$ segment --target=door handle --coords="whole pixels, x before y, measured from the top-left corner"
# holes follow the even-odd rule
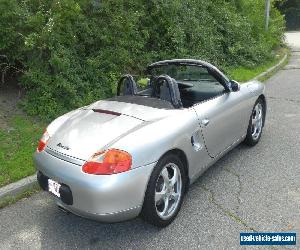
[[[206,127],[208,125],[210,121],[208,119],[204,119],[201,121],[201,125]]]

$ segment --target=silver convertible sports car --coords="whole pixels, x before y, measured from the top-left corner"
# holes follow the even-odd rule
[[[116,97],[105,100],[101,100],[70,112],[56,119],[48,126],[39,142],[34,158],[38,172],[37,177],[41,188],[52,194],[59,208],[81,216],[105,222],[113,222],[125,220],[140,216],[149,223],[162,227],[171,223],[179,212],[186,190],[205,170],[231,149],[243,141],[253,147],[260,139],[265,120],[266,104],[264,93],[264,85],[255,80],[241,85],[235,81],[229,79],[213,65],[203,61],[188,59],[157,61],[146,68],[146,77],[138,80],[130,75],[123,76],[118,84]]]

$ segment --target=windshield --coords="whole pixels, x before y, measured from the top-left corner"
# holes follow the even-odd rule
[[[181,65],[169,64],[167,65],[161,65],[157,67],[152,68],[150,71],[151,75],[161,75],[165,74],[168,75],[178,81],[204,81],[202,80],[211,81],[215,81],[215,78],[210,74],[209,73],[207,69],[203,67],[190,65]]]

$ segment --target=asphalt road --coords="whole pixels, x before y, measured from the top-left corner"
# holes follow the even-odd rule
[[[164,229],[158,229],[149,225],[138,219],[127,222],[114,224],[103,224],[63,213],[57,209],[47,193],[41,192],[4,209],[0,210],[0,249],[62,249],[69,248],[76,249],[89,248],[106,249],[110,248],[117,249],[172,249],[233,249],[246,248],[239,246],[239,232],[255,230],[270,232],[295,231],[300,238],[300,32],[287,34],[288,41],[293,47],[292,57],[288,65],[267,81],[268,112],[265,128],[260,142],[256,147],[251,148],[241,145],[232,151],[213,166],[191,187],[185,199],[182,209],[174,223]],[[300,242],[298,238],[298,246],[291,249],[300,248]]]

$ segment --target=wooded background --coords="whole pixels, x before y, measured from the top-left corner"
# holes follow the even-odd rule
[[[283,16],[272,3],[269,29],[267,33],[264,28],[264,0],[171,0],[106,0],[100,1],[82,0],[78,1],[70,0],[0,0],[1,13],[0,20],[0,47],[2,80],[6,81],[11,77],[17,77],[18,83],[26,92],[23,106],[28,113],[50,119],[71,109],[88,104],[96,100],[113,95],[117,79],[123,73],[139,73],[148,64],[157,60],[177,58],[192,58],[206,60],[222,68],[237,66],[254,67],[273,57],[272,51],[281,44],[285,25]]]

